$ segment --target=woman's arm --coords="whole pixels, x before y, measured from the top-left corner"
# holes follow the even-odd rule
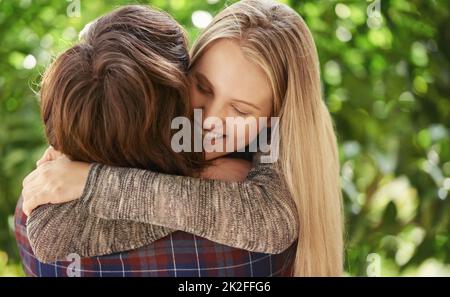
[[[27,221],[27,229],[28,241],[37,259],[44,263],[54,262],[58,260],[66,260],[69,254],[75,253],[82,257],[89,257],[114,253],[138,248],[149,244],[170,234],[173,230],[160,226],[126,220],[107,220],[89,214],[80,202],[76,200],[66,203],[44,205],[32,211]],[[223,158],[205,171],[205,175],[209,178],[228,180],[244,180],[250,169],[250,163],[242,160]],[[45,161],[40,160],[37,165],[43,165]],[[53,159],[63,156],[62,154],[57,154]],[[18,199],[21,209],[23,200]],[[52,161],[51,157],[46,161]]]
[[[87,180],[82,201],[78,199],[70,203],[45,205],[32,211],[28,221],[28,232],[31,245],[40,260],[46,262],[64,259],[70,252],[75,252],[84,257],[92,256],[133,249],[148,244],[170,233],[166,228],[155,226],[154,224],[187,231],[227,245],[250,250],[276,254],[288,247],[297,237],[298,228],[296,208],[281,178],[276,171],[273,164],[257,164],[250,172],[246,180],[242,182],[226,182],[160,174],[149,171],[124,168],[109,167],[96,164],[83,168],[63,157],[40,166],[30,174],[25,183],[23,193],[27,201],[39,200],[34,205],[74,200],[63,196],[79,197],[82,190],[76,195],[77,183],[76,172],[86,171],[82,184]],[[56,201],[47,201],[48,197],[57,197]],[[110,219],[127,217],[132,218],[115,220]],[[155,208],[147,210],[146,206]]]
[[[123,220],[105,220],[89,214],[86,210],[81,208],[80,201],[77,200],[62,204],[49,204],[36,208],[27,218],[27,234],[29,242],[34,254],[38,260],[44,263],[54,262],[58,260],[66,260],[70,253],[75,253],[82,257],[89,257],[114,253],[138,248],[149,244],[170,234],[173,230],[159,226]]]
[[[258,163],[250,172],[246,180],[239,182],[229,182],[163,174],[145,170],[114,167],[97,164],[93,164],[90,169],[87,183],[80,201],[88,209],[90,214],[108,220],[127,220],[163,226],[192,233],[222,244],[257,252],[278,253],[290,246],[298,237],[298,222],[296,206],[274,164]]]

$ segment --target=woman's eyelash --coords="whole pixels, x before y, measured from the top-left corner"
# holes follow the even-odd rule
[[[208,94],[212,93],[208,90],[204,88],[204,87],[197,83],[196,85],[198,90],[203,93]]]
[[[211,94],[212,92],[207,89],[204,88],[201,84],[197,83],[196,86],[199,91],[204,94]],[[249,113],[241,111],[237,108],[234,106],[232,106],[235,111],[241,116],[245,116],[249,115]]]
[[[242,116],[246,116],[250,113],[243,112],[238,109],[237,108],[233,106],[234,110],[240,115]]]

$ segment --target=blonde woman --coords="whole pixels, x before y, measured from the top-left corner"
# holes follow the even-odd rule
[[[283,179],[282,183],[274,181],[273,185],[266,185],[276,176],[268,173],[274,170],[272,166],[258,164],[248,178],[262,182],[272,194],[286,186],[296,205],[299,223],[297,248],[294,276],[334,276],[342,274],[343,260],[343,237],[342,202],[339,181],[339,164],[336,139],[331,117],[321,97],[319,65],[315,44],[305,22],[288,6],[267,0],[262,1],[244,0],[230,6],[218,14],[193,45],[190,74],[194,107],[203,109],[205,116],[226,117],[279,117],[279,160],[275,165]],[[24,182],[24,208],[28,213],[38,205],[79,200],[86,211],[105,219],[116,220],[131,220],[159,225],[195,233],[193,229],[186,230],[181,226],[196,216],[191,213],[187,215],[180,209],[164,216],[164,206],[183,207],[190,198],[184,199],[185,189],[176,185],[182,183],[203,192],[206,185],[195,178],[165,175],[143,170],[118,168],[96,164],[92,165],[57,158],[45,165],[45,170],[39,167]],[[221,181],[209,181],[211,186],[220,184],[217,190],[234,188],[249,189],[247,180],[241,183],[228,183]],[[246,242],[245,247],[251,250],[261,245],[247,240],[251,235],[243,234],[243,238],[232,238],[226,236],[228,243]],[[183,202],[177,203],[176,197],[162,193],[157,189],[175,187]],[[139,189],[123,188],[124,181],[138,179]],[[136,204],[136,196],[141,196],[141,202],[151,199],[159,203]],[[259,211],[259,202],[248,206],[256,209],[239,209],[243,211]],[[55,196],[58,185],[64,185],[65,191]],[[223,158],[222,154],[207,155],[206,159]],[[186,191],[193,196],[192,203],[197,203],[195,191]],[[111,182],[120,183],[122,187],[112,186]],[[226,133],[215,138],[227,138]],[[213,237],[220,242],[226,242],[221,238]],[[133,209],[126,214],[122,209]],[[167,218],[174,213],[176,218]],[[39,189],[46,188],[45,194]],[[209,222],[197,222],[205,225]]]

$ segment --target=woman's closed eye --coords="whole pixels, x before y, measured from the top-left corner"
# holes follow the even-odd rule
[[[198,91],[202,93],[202,94],[211,95],[212,93],[212,91],[208,88],[204,87],[202,84],[198,83],[196,85]]]
[[[251,113],[242,110],[242,109],[239,108],[234,105],[232,105],[232,107],[239,116],[243,116],[244,117],[249,115]]]

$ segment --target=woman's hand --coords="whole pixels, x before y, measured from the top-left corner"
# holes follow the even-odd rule
[[[88,163],[72,161],[66,156],[50,147],[44,154],[44,156],[37,162],[38,167],[33,171],[24,179],[22,192],[23,200],[23,204],[22,208],[24,213],[28,216],[38,206],[49,203],[56,204],[68,202],[77,199],[82,195],[88,176],[90,164]]]
[[[36,162],[36,166],[39,166],[45,163],[46,162],[54,160],[58,158],[58,157],[65,156],[62,153],[56,150],[55,150],[53,146],[49,146],[44,153],[44,155]]]

